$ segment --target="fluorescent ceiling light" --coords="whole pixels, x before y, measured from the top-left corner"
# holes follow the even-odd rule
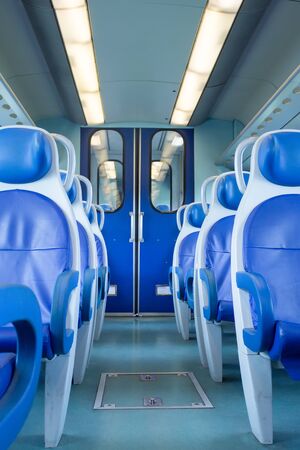
[[[104,167],[106,172],[107,178],[112,180],[117,178],[115,165],[114,161],[105,161],[104,163]]]
[[[169,166],[166,161],[154,161],[152,162],[151,171],[151,179],[155,181],[158,181],[163,182],[169,170]]]
[[[101,98],[95,55],[89,18],[86,0],[52,0],[52,2],[62,36],[76,86],[82,106],[86,120],[89,125],[99,124],[104,122],[104,115]]]
[[[100,132],[99,134],[98,132],[94,134],[91,139],[91,146],[101,146],[101,141]]]
[[[153,161],[152,163],[151,172],[151,176],[152,180],[157,180],[159,179],[159,175],[162,167],[164,163],[161,161]]]
[[[196,37],[187,68],[183,78],[171,120],[171,124],[182,125],[187,125],[195,109],[215,65],[234,20],[243,0],[209,0],[205,8],[198,32]]]
[[[184,140],[183,140],[182,136],[177,135],[177,137],[176,135],[172,141],[172,144],[170,145],[178,147],[183,145],[184,144]]]

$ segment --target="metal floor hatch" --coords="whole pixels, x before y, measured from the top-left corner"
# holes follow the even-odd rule
[[[148,372],[146,373],[102,373],[99,384],[95,402],[94,409],[101,410],[110,410],[114,409],[118,410],[143,409],[193,409],[214,408],[195,376],[192,372]]]

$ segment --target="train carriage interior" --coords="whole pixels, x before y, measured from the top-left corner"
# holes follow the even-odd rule
[[[300,448],[300,233],[300,0],[0,0],[0,450],[30,450],[46,448],[105,450],[257,450],[263,448],[295,450]]]

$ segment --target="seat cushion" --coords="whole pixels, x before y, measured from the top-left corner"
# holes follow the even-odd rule
[[[12,325],[8,325],[0,328],[0,352],[9,352],[16,353],[17,349],[17,337],[15,329]],[[43,324],[42,330],[43,332],[43,347],[42,354],[43,358],[50,360],[54,357],[54,353],[52,349],[51,341],[50,324]]]
[[[15,364],[15,355],[12,353],[0,353],[0,400],[7,390],[9,386],[13,376]]]
[[[67,221],[61,209],[51,200],[42,195],[33,192],[18,190],[0,192],[0,284],[22,284],[31,288],[37,298],[41,311],[43,324],[50,322],[52,299],[54,289],[58,276],[64,271],[70,269],[72,260],[70,236]]]
[[[300,235],[299,231],[300,215],[300,195],[283,195],[268,200],[255,208],[246,222],[244,233],[244,266],[246,271],[258,273],[264,277],[270,291],[275,321],[282,321],[300,324],[300,274],[299,270],[300,264]],[[252,314],[254,325],[258,322],[254,306],[252,306]]]
[[[98,236],[94,234],[94,236],[96,244],[97,251],[98,265],[99,267],[103,266],[103,250],[101,241]]]
[[[199,233],[200,232],[193,232],[185,237],[182,241],[179,248],[179,256],[178,254],[179,262],[178,264],[180,268],[181,267],[183,274],[183,278],[184,280],[186,275],[188,271],[188,270],[194,267],[194,262],[196,246]]]
[[[83,294],[84,279],[84,275],[86,270],[89,266],[89,243],[87,234],[83,226],[78,222],[77,221],[78,233],[79,231],[80,251],[80,304],[82,304]],[[78,322],[79,327],[81,327],[82,323],[81,313],[81,309],[80,308]]]
[[[70,269],[72,262],[72,255],[69,228],[65,217],[62,211],[54,202],[43,195],[28,191],[20,190],[0,191],[0,284],[22,284],[31,288],[39,303],[44,329],[44,347],[43,356],[50,359],[54,357],[51,346],[50,327],[51,309],[54,289],[58,276],[63,272]],[[0,341],[0,347],[5,351],[16,351],[16,334],[13,326],[9,325],[1,328]]]
[[[275,333],[273,345],[269,352],[271,359],[276,360],[280,360],[290,376],[296,380],[300,380],[300,325],[281,321],[277,321],[275,329]]]
[[[230,270],[231,266],[231,240],[234,221],[234,214],[218,220],[211,228],[207,236],[206,245],[206,268],[213,270],[216,286],[218,303],[217,320],[234,321],[232,298],[231,279],[231,274]]]
[[[244,266],[246,271],[258,273],[264,277],[270,292],[275,323],[273,341],[273,346],[269,349],[271,358],[280,359],[289,372],[295,375],[296,371],[295,367],[299,368],[297,377],[300,377],[300,363],[298,367],[295,361],[297,351],[293,348],[298,338],[300,322],[300,274],[299,270],[300,264],[300,235],[299,231],[300,215],[300,195],[292,194],[274,197],[257,206],[250,215],[246,223],[244,233]],[[254,304],[250,298],[254,328],[257,326],[257,316]],[[292,372],[287,368],[293,366]],[[300,340],[297,345],[299,349]],[[298,357],[300,362],[300,351]]]

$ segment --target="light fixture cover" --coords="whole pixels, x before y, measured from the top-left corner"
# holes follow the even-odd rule
[[[75,83],[81,103],[87,124],[92,125],[100,124],[104,122],[104,115],[101,96],[95,55],[92,39],[92,35],[89,18],[86,0],[52,0],[56,15]]]
[[[171,124],[178,125],[187,125],[197,105],[215,65],[236,16],[243,1],[244,0],[209,0],[204,10],[201,21],[190,57],[181,85],[171,119]]]

